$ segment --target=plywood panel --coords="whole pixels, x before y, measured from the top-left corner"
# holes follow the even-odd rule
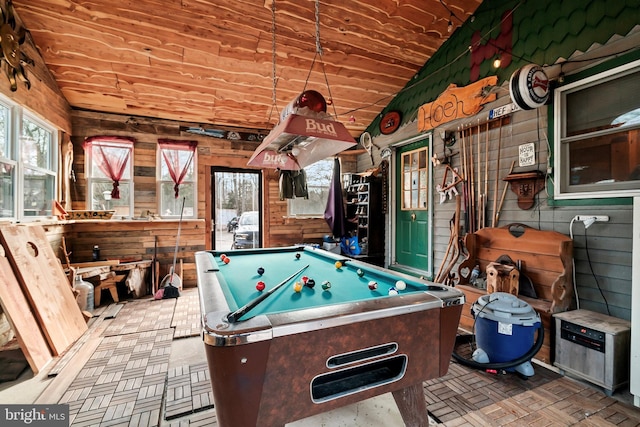
[[[53,357],[51,351],[27,300],[18,282],[7,258],[0,255],[0,304],[3,310],[8,316],[20,346],[34,374],[37,374]]]
[[[55,357],[61,354],[86,331],[87,327],[64,272],[51,247],[41,226],[18,226],[13,225],[0,227],[0,236],[13,270],[29,302]]]

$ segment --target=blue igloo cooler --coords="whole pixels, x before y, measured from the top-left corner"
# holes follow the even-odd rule
[[[497,292],[479,297],[472,307],[472,313],[475,319],[475,330],[477,349],[473,356],[474,360],[480,363],[498,363],[515,361],[525,355],[533,347],[535,334],[541,323],[539,314],[527,303],[508,293]],[[533,376],[533,368],[529,360],[512,368],[526,376]]]

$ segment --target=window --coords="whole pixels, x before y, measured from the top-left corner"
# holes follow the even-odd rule
[[[427,192],[428,178],[428,164],[427,160],[428,154],[427,152],[428,148],[420,148],[420,149],[404,153],[402,157],[402,210],[428,210]]]
[[[180,217],[183,201],[184,205],[183,217],[196,217],[197,190],[196,179],[196,153],[197,141],[185,141],[159,140],[158,148],[159,174],[158,178],[159,192],[159,211],[162,218]]]
[[[288,201],[289,215],[294,216],[324,216],[324,212],[326,207],[333,171],[333,159],[325,159],[312,164],[304,168],[306,179],[308,198],[300,197],[293,198]]]
[[[22,131],[20,141],[20,147],[22,163],[23,191],[23,213],[25,217],[29,216],[38,217],[51,215],[52,202],[55,198],[56,172],[53,165],[55,148],[52,144],[52,132],[26,115],[22,121]]]
[[[35,219],[51,215],[52,202],[56,197],[57,135],[52,128],[29,114],[22,108],[7,101],[0,104],[0,218],[7,218],[16,220]],[[20,124],[19,129],[13,124]]]
[[[556,177],[555,196],[558,199],[596,198],[628,196],[640,194],[640,96],[640,60],[621,67],[589,77],[557,89],[555,101],[555,170],[559,172]]]
[[[133,148],[134,140],[126,137],[100,136],[86,139],[83,145],[86,158],[85,162],[88,194],[88,210],[115,210],[115,216],[128,217],[133,216]]]

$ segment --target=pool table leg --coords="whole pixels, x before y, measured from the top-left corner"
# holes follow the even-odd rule
[[[393,392],[392,393],[406,427],[429,427],[429,421],[425,398],[423,392],[422,382]]]

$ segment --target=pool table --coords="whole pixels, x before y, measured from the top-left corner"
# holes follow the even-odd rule
[[[277,426],[391,391],[406,426],[428,426],[428,418],[422,383],[447,373],[465,295],[457,289],[419,279],[310,246],[293,247],[239,250],[226,252],[204,251],[196,253],[197,280],[202,317],[203,336],[218,422],[222,427],[247,426]],[[296,282],[303,283],[303,277],[315,280],[315,287],[304,285],[298,291],[294,289]],[[400,280],[407,284],[395,292],[388,292]],[[255,286],[259,280],[265,283],[265,289],[259,292]],[[329,289],[323,289],[323,282],[330,282]],[[256,305],[247,312],[241,308]]]

